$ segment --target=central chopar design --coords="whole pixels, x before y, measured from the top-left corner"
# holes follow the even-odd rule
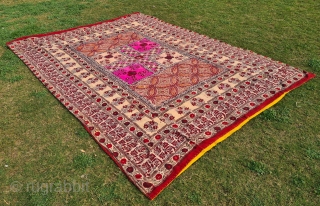
[[[219,69],[210,64],[201,61],[197,59],[190,59],[183,62],[177,63],[171,68],[164,70],[158,74],[149,77],[144,79],[136,84],[130,87],[136,92],[150,101],[155,105],[159,105],[163,102],[170,99],[175,97],[179,94],[183,92],[192,86],[197,84],[219,73]]]
[[[93,59],[107,71],[111,73],[123,82],[128,84],[132,91],[138,94],[155,106],[159,106],[167,101],[176,97],[183,92],[187,92],[189,88],[198,84],[218,74],[221,70],[215,66],[199,59],[182,54],[181,51],[169,47],[165,44],[157,43],[142,35],[132,31],[128,31],[96,42],[86,43],[75,48],[88,57]]]

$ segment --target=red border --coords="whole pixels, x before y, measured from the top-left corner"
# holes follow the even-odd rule
[[[42,34],[38,34],[26,36],[21,37],[8,42],[5,44],[8,46],[12,43],[16,41],[23,40],[28,38],[37,37],[42,37],[51,35],[58,34],[70,31],[77,30],[75,29],[90,27],[98,25],[109,22],[112,22],[122,18],[125,18],[135,14],[140,14],[140,12],[136,12],[129,14],[125,15],[112,19],[99,22],[92,24],[85,25],[67,29],[65,30],[61,30],[53,32],[44,33]]]
[[[215,135],[199,144],[181,160],[181,162],[172,169],[172,173],[168,176],[164,182],[158,186],[154,188],[152,192],[146,194],[142,191],[149,199],[153,199],[160,194],[160,192],[168,186],[185,168],[188,164],[190,162],[205,149],[217,141],[230,131],[237,127],[246,120],[265,108],[273,102],[282,95],[302,85],[302,84],[315,77],[315,75],[311,73],[305,72],[306,76],[286,89],[276,94],[255,108],[251,110],[231,125],[225,128]],[[51,35],[58,34],[77,29],[90,27],[101,24],[115,21],[119,19],[128,17],[134,14],[140,14],[140,12],[137,12],[125,15],[112,19],[91,24],[58,31],[21,37],[6,43],[7,46],[14,42],[34,37],[41,37]],[[86,125],[82,123],[84,127],[98,144],[103,151],[107,154],[128,178],[133,184],[135,184],[131,178],[127,174],[113,156],[99,141],[95,139],[93,135],[89,129]],[[38,79],[38,77],[34,74]]]
[[[315,74],[307,72],[305,72],[306,74],[305,78],[304,78],[288,87],[288,88],[276,94],[270,98],[265,101],[257,107],[251,110],[245,115],[243,116],[231,125],[225,128],[215,135],[199,144],[189,153],[185,156],[184,156],[182,161],[177,165],[174,167],[173,171],[162,184],[157,187],[150,193],[146,194],[151,200],[153,199],[176,178],[180,173],[188,164],[190,162],[199,154],[204,150],[222,137],[227,133],[235,128],[242,123],[242,122],[251,117],[273,102],[282,95],[300,86],[311,79],[315,77]]]

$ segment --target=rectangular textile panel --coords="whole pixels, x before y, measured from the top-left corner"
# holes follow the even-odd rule
[[[287,93],[314,77],[314,75],[247,50],[234,47],[222,42],[164,22],[156,18],[139,13],[134,13],[111,20],[61,31],[24,37],[12,41],[6,44],[30,69],[34,74],[63,105],[80,121],[98,144],[113,160],[133,184],[137,186],[148,198],[153,199],[180,174],[207,151],[237,130],[252,118],[276,103]]]

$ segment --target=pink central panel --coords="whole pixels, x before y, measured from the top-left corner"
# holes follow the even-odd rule
[[[128,83],[128,84],[132,84],[153,74],[153,73],[144,68],[142,65],[138,64],[132,64],[124,68],[114,71],[113,74],[122,80]]]

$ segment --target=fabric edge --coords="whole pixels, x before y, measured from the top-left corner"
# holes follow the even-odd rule
[[[98,25],[105,23],[112,22],[118,20],[122,18],[125,18],[135,14],[142,14],[139,12],[132,12],[134,13],[124,15],[111,19],[103,21],[102,21],[96,23],[85,25],[83,25],[71,28],[68,29],[51,32],[37,34],[33,35],[29,35],[17,38],[10,41],[5,44],[8,46],[12,43],[16,41],[23,40],[28,38],[37,37],[49,36],[50,35],[58,34],[74,30],[81,28],[90,27]]]
[[[173,172],[162,185],[159,186],[150,193],[145,195],[152,200],[156,198],[167,186],[169,186],[172,181],[180,175],[208,151],[218,144],[226,139],[242,127],[252,119],[257,116],[264,111],[268,109],[276,104],[287,94],[316,76],[312,73],[306,72],[306,77],[295,83],[285,90],[279,93],[271,98],[267,99],[264,103],[252,110],[245,116],[237,122],[225,129],[225,131],[222,130],[220,133],[212,137],[206,142],[201,143],[196,149],[196,151],[188,153],[191,154],[184,157],[184,162],[181,163],[181,167],[175,167],[176,171]]]

